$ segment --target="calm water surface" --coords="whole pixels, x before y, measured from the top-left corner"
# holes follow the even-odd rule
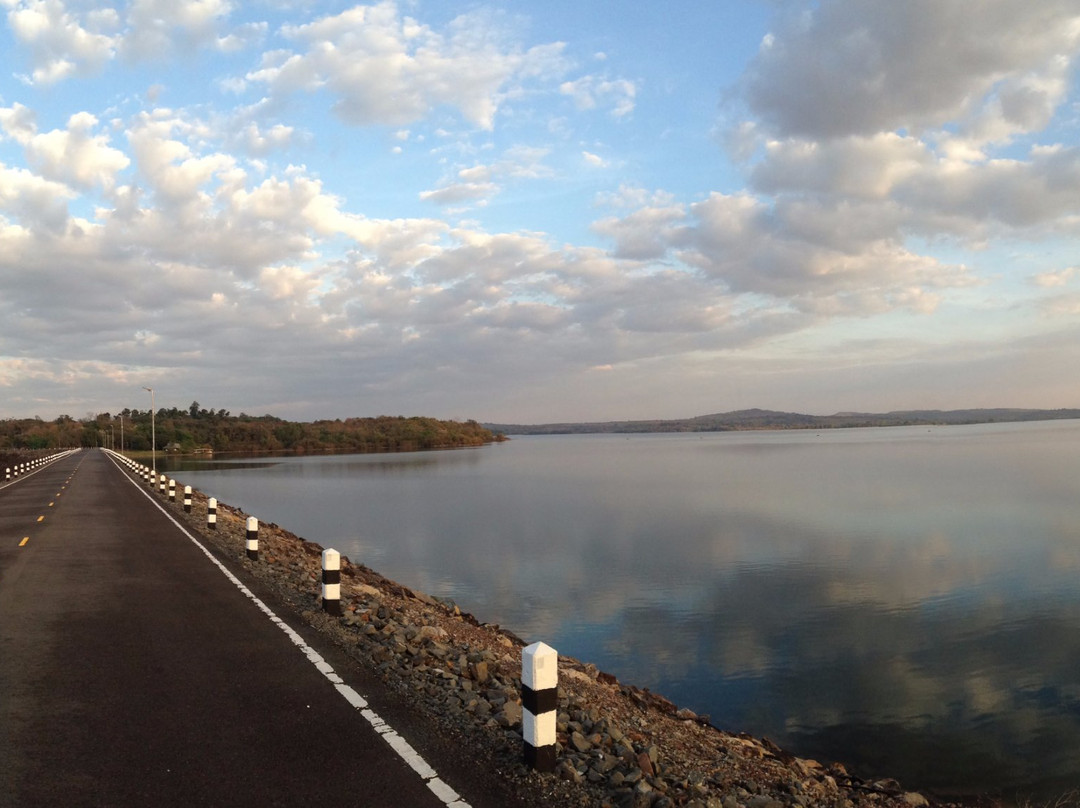
[[[861,775],[895,776],[911,788],[1053,794],[1080,786],[1080,421],[997,425],[682,435],[525,437],[481,449],[414,454],[301,457],[186,464],[176,476],[209,494],[343,553],[407,585],[454,601],[483,620],[502,624],[529,641],[540,640],[704,714],[722,728],[765,735],[801,755],[846,761]]]

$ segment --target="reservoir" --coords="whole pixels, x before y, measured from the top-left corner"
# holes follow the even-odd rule
[[[709,717],[719,728],[767,737],[801,756],[844,761],[857,775],[897,777],[906,787],[954,793],[1055,796],[1080,786],[1080,420],[964,426],[678,434],[515,437],[505,444],[444,452],[169,461],[179,481],[339,552],[401,583],[454,602],[483,621],[503,624],[528,642],[539,640]]]

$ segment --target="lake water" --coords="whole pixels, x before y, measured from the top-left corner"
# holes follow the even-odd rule
[[[347,555],[404,584],[453,601],[482,620],[502,624],[529,642],[539,640],[711,717],[717,727],[767,736],[800,755],[846,762],[864,776],[894,776],[909,787],[948,791],[1054,795],[1080,786],[1080,420],[953,427],[687,434],[522,437],[480,449],[412,454],[299,457],[184,464],[176,476],[206,493]]]

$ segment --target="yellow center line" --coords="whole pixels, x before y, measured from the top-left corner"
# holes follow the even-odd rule
[[[23,538],[19,545],[21,547],[26,545],[29,540],[29,536]]]

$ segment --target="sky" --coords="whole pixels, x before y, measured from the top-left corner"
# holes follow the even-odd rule
[[[148,408],[153,387],[156,406],[200,406],[301,420],[399,414],[513,423],[685,417],[752,407],[815,413],[933,408],[1080,407],[1080,5],[1076,0],[676,0],[663,4],[590,0],[498,3],[175,0],[0,0],[0,418],[55,417]]]

